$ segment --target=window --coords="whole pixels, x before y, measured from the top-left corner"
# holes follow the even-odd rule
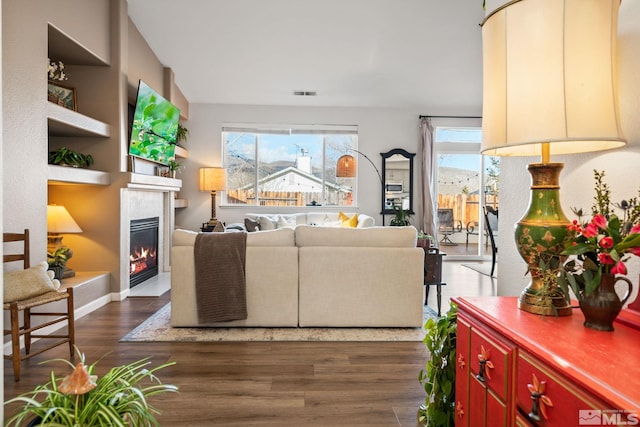
[[[335,171],[337,158],[353,149],[357,149],[357,126],[311,126],[267,127],[225,126],[222,133],[224,165],[227,170],[227,187],[225,204],[230,205],[278,206],[351,206],[356,198],[356,178],[337,178]]]
[[[484,237],[483,206],[488,205],[496,209],[499,205],[498,185],[500,168],[499,157],[481,156],[480,151],[482,130],[478,127],[452,126],[448,127],[442,126],[435,129],[435,138],[437,157],[437,176],[438,208],[453,210],[455,232],[440,237],[441,243],[459,247],[450,253],[457,255],[482,256],[487,249],[487,241]]]

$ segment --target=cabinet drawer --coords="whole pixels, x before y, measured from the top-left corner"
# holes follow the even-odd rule
[[[579,426],[580,411],[613,409],[601,401],[587,394],[577,386],[569,384],[562,376],[548,368],[545,364],[526,352],[520,351],[517,358],[516,379],[516,399],[517,409],[520,415],[536,425],[548,427],[555,426]],[[533,386],[533,391],[539,394],[534,400],[529,385]],[[534,402],[537,406],[537,410],[533,410]]]
[[[513,365],[513,346],[510,346],[480,329],[471,328],[469,364],[471,372],[477,379],[481,381],[490,389],[502,400],[506,400],[509,393],[510,385],[509,381],[511,369]]]

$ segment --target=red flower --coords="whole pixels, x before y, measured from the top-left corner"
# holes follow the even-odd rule
[[[636,234],[640,233],[640,224],[637,224],[633,226],[630,231],[629,234]]]
[[[608,224],[607,220],[605,216],[601,214],[598,214],[593,217],[592,222],[596,226],[602,230],[606,230],[608,226]]]
[[[589,238],[597,236],[598,232],[597,226],[592,222],[587,225],[582,231],[582,235],[587,238]]]
[[[611,265],[615,263],[615,262],[609,253],[601,253],[599,254],[598,255],[598,259],[602,264]]]
[[[616,274],[626,275],[627,274],[627,270],[625,265],[622,261],[618,261],[611,269],[611,273],[615,275]]]
[[[604,248],[605,249],[609,249],[613,247],[614,245],[614,241],[611,237],[607,236],[606,236],[601,239],[600,239],[599,243],[600,247]]]
[[[631,248],[630,247],[629,252],[637,256],[640,256],[640,247],[636,247],[635,248]]]

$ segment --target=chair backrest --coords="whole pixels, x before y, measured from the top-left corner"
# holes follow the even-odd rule
[[[495,235],[498,231],[498,210],[493,208],[489,206],[485,206],[487,222],[491,232]]]
[[[494,209],[490,206],[486,206],[484,210],[485,223],[492,247],[494,250],[497,249],[497,244],[495,241],[494,236],[497,235],[498,227],[498,210]]]
[[[24,233],[3,233],[3,243],[13,242],[17,242],[24,241],[22,252],[20,253],[15,253],[14,254],[15,250],[8,253],[5,249],[3,256],[3,263],[18,261],[23,261],[23,265],[25,269],[30,267],[29,257],[30,259],[29,250],[29,230],[25,228]]]
[[[438,212],[438,227],[454,227],[454,220],[453,209],[449,208],[439,208],[437,214]]]

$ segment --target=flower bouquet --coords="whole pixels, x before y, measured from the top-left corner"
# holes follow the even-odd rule
[[[612,212],[609,195],[610,191],[608,185],[603,180],[605,173],[594,170],[596,185],[595,203],[592,207],[592,220],[581,223],[582,210],[571,209],[579,217],[568,226],[568,233],[562,255],[575,256],[565,263],[558,282],[567,295],[569,285],[578,299],[591,295],[601,282],[603,275],[627,275],[627,269],[625,264],[633,255],[640,256],[640,206],[637,198],[633,198],[628,201],[624,201],[616,206],[624,211],[623,219]]]
[[[570,287],[578,300],[580,308],[585,318],[584,325],[589,328],[604,331],[614,331],[613,323],[632,291],[632,283],[625,277],[627,270],[625,263],[629,261],[633,255],[640,256],[640,208],[637,197],[616,205],[625,212],[622,219],[612,212],[608,185],[603,182],[604,172],[594,171],[596,186],[595,202],[592,208],[592,219],[586,222],[581,222],[582,210],[572,209],[579,218],[569,225],[564,250],[561,255],[570,257],[559,270],[557,284],[568,298]],[[614,286],[619,281],[625,282],[628,290],[625,296],[619,298]]]

